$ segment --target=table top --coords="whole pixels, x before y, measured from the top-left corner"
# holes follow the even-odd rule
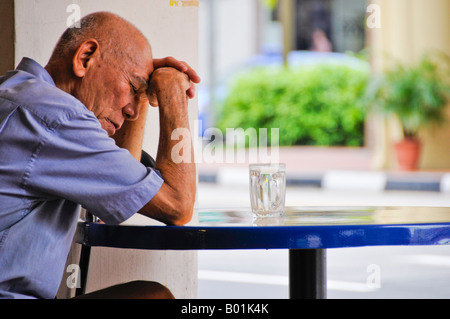
[[[430,207],[287,207],[283,217],[253,219],[250,208],[210,209],[198,209],[199,223],[195,226],[144,226],[126,225],[112,226],[96,223],[80,222],[77,234],[77,241],[86,245],[95,246],[140,249],[194,250],[205,249],[313,249],[389,245],[441,245],[450,244],[450,208]]]

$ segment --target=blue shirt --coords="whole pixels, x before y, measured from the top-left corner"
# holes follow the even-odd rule
[[[0,77],[0,298],[54,298],[58,290],[82,206],[108,224],[118,224],[130,218],[155,196],[163,182],[158,172],[144,166],[134,159],[128,151],[117,147],[113,141],[102,128],[96,117],[79,100],[57,88],[51,77],[44,68],[31,59],[24,58],[15,71],[8,72],[4,77]]]

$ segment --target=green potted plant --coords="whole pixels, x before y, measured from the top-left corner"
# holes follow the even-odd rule
[[[385,114],[397,116],[403,130],[403,138],[395,146],[399,167],[403,170],[416,170],[419,162],[422,145],[418,134],[420,129],[432,125],[437,125],[445,123],[445,109],[448,103],[448,93],[450,92],[448,66],[448,58],[436,60],[435,57],[425,56],[418,64],[408,67],[399,64],[378,77],[374,77],[367,89],[367,96],[371,106]]]

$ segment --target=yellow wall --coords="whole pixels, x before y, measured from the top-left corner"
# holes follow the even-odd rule
[[[369,29],[369,44],[372,48],[374,53],[373,62],[374,71],[378,72],[388,67],[391,62],[413,63],[417,61],[427,52],[431,50],[437,50],[445,53],[450,56],[450,0],[430,0],[426,1],[420,0],[380,0],[371,2],[378,4],[381,10],[381,29]],[[431,128],[425,129],[420,133],[424,146],[420,167],[425,170],[435,170],[450,169],[450,121],[445,126],[438,128]],[[374,165],[378,168],[387,169],[395,168],[395,162],[391,145],[399,138],[399,126],[393,121],[389,120],[375,119],[376,124],[375,133],[375,161]],[[450,105],[447,112],[450,120]]]

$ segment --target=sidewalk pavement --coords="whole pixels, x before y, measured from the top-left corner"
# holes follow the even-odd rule
[[[383,191],[395,190],[406,191],[424,191],[450,193],[450,169],[439,171],[422,171],[410,172],[374,170],[372,166],[372,152],[368,148],[322,147],[279,147],[279,162],[286,164],[287,185],[294,187],[311,187],[338,190],[360,190]],[[243,163],[208,163],[202,162],[198,163],[199,182],[206,183],[215,183],[226,185],[248,184],[248,161]],[[246,156],[242,157],[246,160],[250,157]]]

